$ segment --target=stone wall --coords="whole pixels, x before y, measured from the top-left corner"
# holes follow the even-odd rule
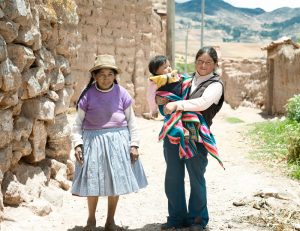
[[[62,206],[62,196],[60,192],[52,187],[44,187],[53,185],[65,190],[69,189],[75,165],[68,159],[71,147],[70,138],[70,127],[68,123],[66,114],[69,109],[70,103],[73,105],[79,94],[89,79],[88,70],[92,65],[97,54],[111,54],[115,56],[118,64],[123,71],[118,82],[127,89],[135,100],[135,109],[138,115],[148,109],[145,101],[148,72],[147,68],[149,59],[156,54],[165,54],[166,46],[166,17],[163,11],[165,4],[160,5],[160,14],[153,6],[151,0],[130,0],[126,1],[108,0],[69,0],[0,0],[0,157],[0,182],[2,190],[0,192],[0,221],[3,217],[4,205],[18,206],[23,203],[33,208],[33,212],[45,215],[50,212],[52,206]]]
[[[69,185],[66,180],[72,171],[72,166],[68,160],[71,146],[69,137],[70,131],[66,115],[73,92],[73,83],[69,61],[76,56],[78,43],[77,26],[79,19],[76,11],[77,7],[73,0],[6,0],[0,2],[0,139],[0,182],[2,190],[0,194],[0,218],[4,208],[3,204],[15,206],[25,202],[29,204],[35,203],[43,197],[46,203],[43,203],[44,211],[49,212],[51,207],[45,198],[56,198],[48,196],[53,193],[45,188],[53,179],[60,188],[68,189]]]
[[[80,46],[77,57],[71,62],[72,72],[76,82],[75,92],[72,98],[72,104],[74,105],[80,93],[87,83],[90,77],[88,71],[92,66],[96,55],[101,54],[110,54],[115,56],[117,63],[123,71],[118,80],[120,84],[126,88],[135,100],[135,112],[139,115],[149,110],[145,98],[146,98],[147,78],[149,76],[148,65],[150,58],[156,54],[166,54],[166,17],[157,14],[151,0],[134,0],[122,1],[122,7],[119,0],[77,0],[79,19]]]
[[[225,100],[231,107],[235,108],[239,106],[243,106],[258,107],[264,109],[266,104],[265,100],[267,91],[266,88],[267,83],[266,62],[265,60],[237,59],[224,59],[221,64],[222,72],[222,79],[224,83],[225,95]]]

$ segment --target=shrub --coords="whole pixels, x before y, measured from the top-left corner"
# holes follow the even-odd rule
[[[288,153],[287,158],[288,162],[293,163],[300,163],[300,93],[299,95],[295,95],[291,98],[289,99],[287,104],[285,107],[287,112],[287,116],[290,120],[295,122],[290,124],[288,128],[287,139]]]
[[[296,122],[300,123],[300,93],[299,95],[295,95],[291,98],[289,99],[287,105],[286,103],[285,108],[287,112],[287,117],[291,120],[298,121]]]
[[[296,122],[292,123],[287,127],[287,141],[288,151],[287,158],[288,162],[292,163],[296,163],[299,164],[300,162],[300,123]]]
[[[300,180],[300,124],[294,120],[286,119],[284,120],[280,120],[270,121],[259,123],[254,124],[254,126],[248,134],[251,136],[253,141],[255,141],[256,147],[253,153],[258,158],[262,158],[265,160],[274,160],[274,158],[280,161],[285,160],[288,162],[289,175],[292,177]]]

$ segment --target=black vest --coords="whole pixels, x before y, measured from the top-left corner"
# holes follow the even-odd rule
[[[188,96],[188,99],[193,99],[201,97],[204,91],[211,83],[216,82],[220,82],[222,85],[222,95],[218,103],[219,104],[214,104],[214,103],[207,109],[201,112],[205,119],[209,127],[212,123],[212,120],[217,113],[221,108],[223,104],[224,100],[224,86],[221,80],[219,75],[215,74],[211,77],[211,78],[205,81],[198,85],[194,91]],[[194,79],[195,74],[194,72],[193,77]]]

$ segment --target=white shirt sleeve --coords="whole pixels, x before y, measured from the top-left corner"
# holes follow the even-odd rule
[[[71,132],[71,138],[73,145],[73,147],[75,147],[81,144],[83,144],[82,135],[82,125],[85,115],[85,111],[81,110],[83,109],[78,108],[78,109],[74,124],[73,124]]]
[[[135,115],[133,109],[134,108],[130,105],[124,112],[125,112],[125,116],[127,121],[130,134],[131,138],[131,146],[137,146],[139,147],[140,140],[140,136]]]
[[[193,99],[176,101],[177,105],[177,110],[190,111],[203,111],[209,108],[213,103],[218,104],[223,92],[223,87],[221,83],[217,82],[213,82],[205,89],[201,97]]]

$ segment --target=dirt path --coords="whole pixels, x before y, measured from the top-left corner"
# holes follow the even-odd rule
[[[244,132],[249,123],[265,120],[260,115],[258,110],[246,108],[241,108],[232,111],[226,104],[214,121],[212,130],[215,135],[226,170],[224,171],[214,159],[209,156],[209,163],[206,175],[208,192],[208,203],[210,215],[209,230],[249,230],[295,230],[300,222],[300,190],[299,183],[286,178],[278,171],[268,170],[259,163],[247,157],[252,148],[245,137]],[[116,217],[116,222],[125,226],[129,226],[129,230],[160,230],[160,224],[166,222],[167,210],[167,202],[164,192],[164,177],[165,165],[162,153],[162,143],[156,142],[162,121],[150,121],[138,118],[142,132],[141,157],[149,182],[149,186],[139,192],[121,197]],[[20,230],[67,231],[81,230],[85,224],[87,215],[86,199],[71,196],[69,192],[64,192],[63,206],[59,208],[53,208],[53,212],[43,218],[35,215],[26,207],[13,208],[5,207],[6,220],[0,226],[2,230],[16,231]],[[100,198],[97,213],[97,230],[103,230],[106,213],[106,198]],[[246,123],[232,124],[225,121],[225,117],[238,117]],[[254,195],[261,190],[260,197]],[[186,179],[186,185],[190,184]],[[241,206],[233,206],[234,203]]]

